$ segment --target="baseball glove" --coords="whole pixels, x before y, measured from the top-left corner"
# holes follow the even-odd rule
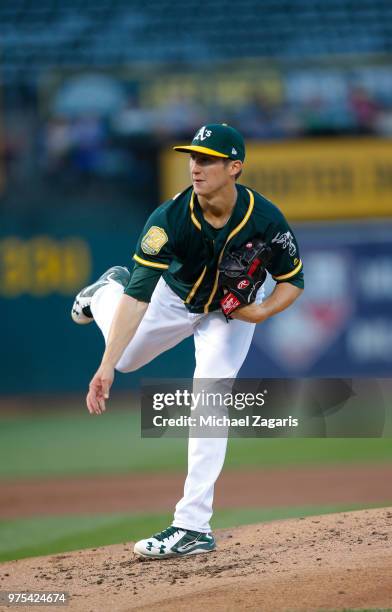
[[[227,253],[219,265],[219,285],[223,290],[225,295],[220,302],[222,311],[225,316],[227,321],[231,318],[230,314],[239,307],[250,304],[255,301],[257,292],[266,279],[266,274],[265,267],[269,260],[272,253],[270,248],[265,244],[261,238],[254,238],[243,245],[237,250]]]

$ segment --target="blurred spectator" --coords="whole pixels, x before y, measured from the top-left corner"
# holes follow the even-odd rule
[[[122,136],[147,135],[153,132],[155,120],[155,112],[141,107],[139,100],[134,94],[128,98],[125,107],[112,117],[112,127],[115,132]]]
[[[356,125],[346,99],[342,99],[338,97],[335,99],[326,99],[319,95],[311,97],[297,112],[297,116],[301,124],[301,133],[306,136],[338,136],[339,134],[356,133]]]
[[[349,103],[353,114],[357,133],[374,133],[378,116],[381,110],[380,106],[370,93],[364,87],[356,86],[350,89],[348,96]]]
[[[380,136],[388,137],[392,137],[392,108],[388,108],[390,109],[385,109],[379,112],[377,117],[375,121],[375,132]]]
[[[103,120],[96,116],[92,115],[88,115],[77,118],[72,124],[71,133],[72,143],[71,160],[74,168],[78,175],[83,175],[83,177],[99,174],[103,149],[105,145],[106,135]]]
[[[243,126],[242,129],[246,137],[250,138],[271,139],[278,139],[287,135],[286,124],[283,119],[284,113],[280,105],[275,104],[260,93],[254,93],[249,99],[238,111],[235,115],[238,125]]]
[[[195,69],[193,94],[174,89],[170,80],[167,86],[158,71],[128,79],[117,77],[113,69],[110,78],[85,78],[81,75],[76,79],[71,75],[57,87],[41,91],[41,96],[26,98],[24,110],[10,106],[5,109],[7,131],[12,137],[3,139],[3,162],[8,164],[7,179],[8,191],[21,192],[26,187],[40,199],[39,190],[51,190],[51,195],[86,196],[100,200],[118,198],[126,201],[133,196],[151,201],[151,188],[157,185],[156,168],[159,151],[175,140],[187,141],[203,122],[225,122],[240,126],[247,139],[272,140],[305,136],[338,136],[344,134],[376,134],[382,136],[392,136],[392,98],[385,87],[385,70],[372,70],[369,78],[369,65],[362,73],[359,67],[354,73],[331,64],[323,69],[319,66],[307,70],[305,76],[287,66],[274,70],[274,95],[261,94],[257,83],[241,89],[238,95],[233,97],[230,87],[217,87],[215,98],[211,93],[211,78],[203,90],[203,75]],[[159,78],[160,103],[154,106],[148,93],[153,89],[154,78]],[[111,93],[93,104],[90,94],[93,84],[100,97],[107,84]],[[37,102],[44,99],[45,119]],[[215,66],[216,79],[219,80],[219,67]],[[150,100],[147,106],[140,102],[145,99]],[[64,105],[68,111],[59,112]]]
[[[70,122],[66,117],[56,117],[56,116],[49,120],[46,126],[44,143],[45,155],[45,164],[48,174],[55,176],[63,169],[72,147],[72,132]]]
[[[180,138],[187,139],[194,134],[195,130],[204,122],[205,110],[190,97],[179,92],[165,102],[157,111],[155,130],[157,134],[165,136],[169,138]]]

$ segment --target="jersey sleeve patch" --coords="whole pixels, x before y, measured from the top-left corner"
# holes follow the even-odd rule
[[[151,255],[157,255],[165,244],[168,242],[168,237],[164,229],[160,227],[156,226],[151,226],[141,241],[141,248],[144,253]]]

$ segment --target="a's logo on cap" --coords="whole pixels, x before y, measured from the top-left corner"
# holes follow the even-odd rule
[[[233,147],[232,146],[231,155],[236,155],[238,154],[237,150]]]
[[[206,126],[202,126],[204,127],[200,128],[196,135],[195,134],[194,140],[200,140],[202,141],[211,136],[212,131],[206,129]]]

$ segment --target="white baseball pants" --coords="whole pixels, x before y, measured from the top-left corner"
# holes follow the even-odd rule
[[[222,314],[218,311],[207,314],[193,314],[189,312],[182,301],[161,277],[152,296],[151,301],[134,337],[125,350],[116,367],[120,372],[130,372],[140,368],[187,337],[194,335],[196,365],[194,378],[232,379],[236,377],[247,355],[256,325],[233,319],[228,325]],[[183,498],[177,503],[173,524],[180,528],[204,532],[211,531],[209,522],[212,515],[214,486],[223,466],[228,438],[190,438],[188,444],[188,473],[185,483]],[[123,293],[123,288],[119,283],[112,282],[98,290],[92,300],[91,308],[95,321],[100,328],[106,341],[117,305]],[[261,292],[259,292],[257,302],[261,301]]]

